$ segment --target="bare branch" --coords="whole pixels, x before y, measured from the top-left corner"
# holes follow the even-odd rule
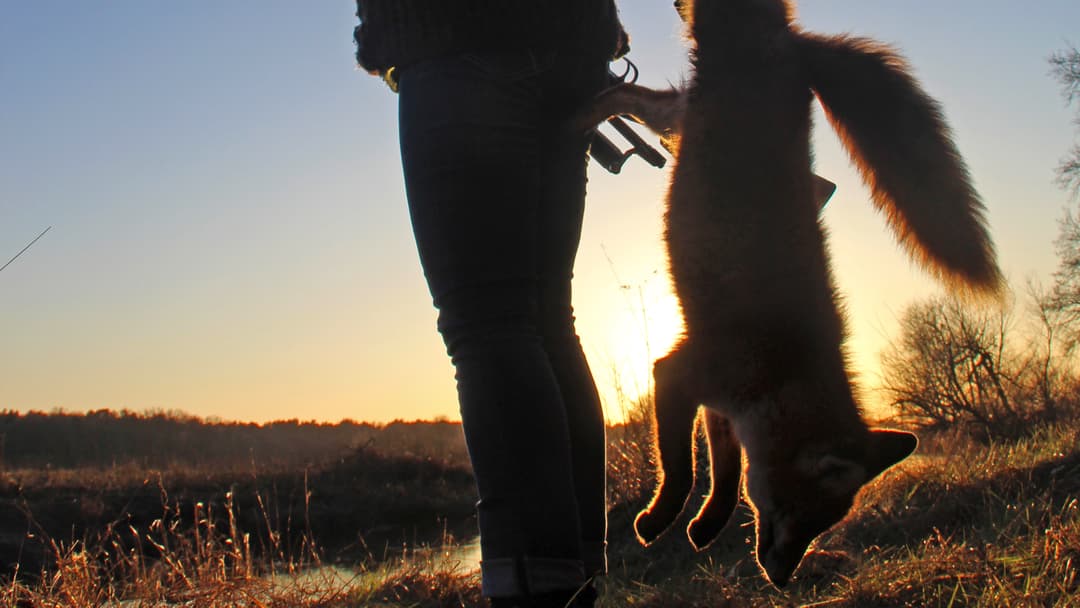
[[[1080,50],[1072,47],[1054,54],[1048,59],[1051,66],[1051,73],[1060,83],[1062,87],[1062,92],[1068,106],[1080,100]],[[1076,145],[1057,167],[1057,179],[1058,185],[1075,196],[1080,196],[1080,145]],[[1080,125],[1080,107],[1078,107],[1076,122]]]

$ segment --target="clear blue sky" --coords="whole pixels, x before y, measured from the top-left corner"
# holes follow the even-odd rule
[[[396,144],[396,99],[379,81],[353,69],[351,37],[354,6],[346,0],[305,2],[275,0],[0,2],[0,257],[4,263],[47,225],[54,229],[0,276],[0,409],[172,408],[234,420],[457,417],[454,388],[409,230]],[[1053,168],[1074,142],[1073,123],[1045,61],[1051,53],[1080,40],[1080,4],[1074,0],[1039,1],[821,0],[800,5],[801,21],[812,30],[869,35],[902,47],[928,90],[942,101],[986,204],[1005,270],[1014,282],[1048,277],[1055,264],[1052,242],[1067,197],[1053,186]],[[649,358],[662,354],[677,325],[665,278],[659,219],[667,175],[636,163],[616,178],[594,169],[575,289],[580,331],[602,390],[617,414],[611,379],[618,373],[627,393],[642,389]],[[856,364],[871,387],[878,353],[906,302],[938,289],[898,253],[823,119],[816,132],[818,171],[841,186],[826,214],[836,272],[849,304]],[[686,56],[670,0],[634,0],[621,3],[644,83],[658,85],[683,77]]]

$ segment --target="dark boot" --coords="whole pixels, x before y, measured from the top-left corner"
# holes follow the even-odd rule
[[[551,592],[529,596],[525,596],[505,598],[490,598],[491,608],[593,608],[599,595],[591,583],[580,589]]]

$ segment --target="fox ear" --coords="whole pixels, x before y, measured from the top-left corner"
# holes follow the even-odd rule
[[[870,459],[867,465],[868,480],[872,479],[909,456],[917,448],[918,440],[914,434],[908,432],[883,429],[871,431],[871,444]]]

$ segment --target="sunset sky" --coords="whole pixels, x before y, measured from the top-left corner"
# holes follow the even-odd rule
[[[333,421],[457,417],[456,392],[409,229],[396,138],[396,98],[380,81],[356,70],[352,60],[353,4],[347,0],[33,1],[0,3],[0,265],[48,226],[53,230],[0,275],[0,410],[178,409],[202,416],[254,421],[293,418]],[[805,0],[798,10],[807,29],[872,36],[901,47],[928,91],[941,101],[986,204],[1004,270],[1015,286],[1032,277],[1047,282],[1056,263],[1052,241],[1068,197],[1053,184],[1055,167],[1074,142],[1075,125],[1046,62],[1051,53],[1080,42],[1080,3],[1075,0],[904,0]],[[664,352],[679,327],[660,242],[660,216],[667,175],[634,159],[618,177],[592,167],[586,223],[576,270],[575,301],[580,332],[611,417],[619,417],[614,378],[630,396],[647,388],[649,361]],[[866,388],[876,382],[878,353],[895,331],[896,318],[908,302],[939,290],[901,255],[820,113],[816,131],[817,171],[840,185],[825,214],[836,277],[849,307],[854,363]],[[621,8],[644,84],[676,83],[686,74],[685,46],[670,0],[623,0]]]

